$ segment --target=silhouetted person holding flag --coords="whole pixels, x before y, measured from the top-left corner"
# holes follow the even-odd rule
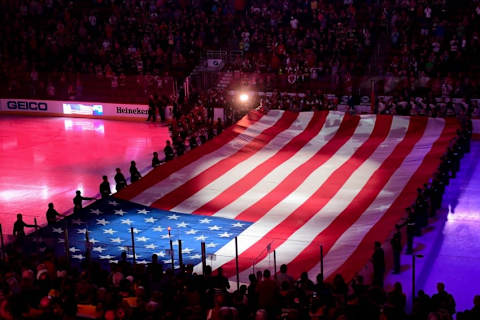
[[[15,223],[14,224],[13,233],[14,237],[18,240],[23,240],[24,236],[25,238],[25,233],[24,229],[25,227],[38,228],[38,227],[39,226],[26,224],[23,220],[22,215],[21,213],[17,214],[17,219]]]
[[[169,140],[167,140],[166,143],[166,145],[164,149],[165,159],[165,161],[169,161],[173,159],[174,157],[174,151]]]
[[[153,169],[154,168],[160,165],[161,162],[159,158],[158,159],[158,154],[157,152],[153,152],[152,165]]]
[[[381,242],[375,241],[374,248],[374,252],[372,258],[373,267],[374,271],[373,278],[373,284],[383,288],[384,283],[385,263],[384,255],[384,251],[381,246]]]
[[[393,262],[394,268],[393,273],[395,274],[399,274],[400,272],[400,259],[401,251],[402,247],[401,238],[400,226],[396,225],[396,231],[393,237],[390,242],[392,248],[393,256]]]
[[[131,175],[131,183],[138,181],[141,177],[141,175],[136,166],[136,165],[135,161],[131,161],[131,165],[129,170]]]
[[[95,200],[95,198],[89,197],[83,197],[80,190],[78,190],[76,191],[76,195],[73,199],[74,207],[74,214],[78,213],[83,207],[83,200]]]
[[[125,178],[120,168],[116,168],[116,174],[114,178],[116,183],[116,190],[119,191],[127,186],[127,183]]]
[[[60,214],[54,209],[54,205],[53,203],[49,203],[48,205],[48,209],[46,213],[46,217],[47,219],[48,225],[52,225],[57,222],[57,217],[61,217],[59,216],[65,217],[65,215]]]
[[[108,177],[104,175],[102,178],[103,180],[99,188],[102,199],[105,199],[109,197],[112,192],[111,191],[110,184],[108,180]]]

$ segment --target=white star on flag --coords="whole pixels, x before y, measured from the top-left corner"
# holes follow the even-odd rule
[[[143,237],[138,237],[136,240],[138,241],[145,242],[150,239],[151,238],[149,238],[142,236]]]
[[[231,236],[233,234],[231,233],[226,232],[219,234],[219,237],[222,238],[227,238]]]
[[[118,260],[109,260],[109,263],[112,264],[118,264]]]
[[[163,260],[163,263],[166,264],[171,264],[171,259],[167,259]],[[174,264],[176,261],[177,260],[174,260]]]
[[[93,244],[98,243],[96,242],[100,242],[99,241],[95,239],[93,237],[89,239],[89,242]]]
[[[209,227],[209,230],[213,231],[217,231],[221,229],[222,228],[216,225],[215,225],[211,227]]]
[[[82,229],[77,229],[77,233],[80,234],[86,234],[87,230],[86,228]]]
[[[102,231],[106,234],[108,234],[113,235],[113,234],[117,232],[118,231],[116,231],[111,228],[110,229],[106,229]]]
[[[75,254],[77,255],[72,255],[72,258],[82,260],[85,258],[82,254]]]
[[[211,219],[205,218],[203,219],[202,220],[201,218],[200,223],[205,224],[207,224],[211,222]]]
[[[117,206],[120,204],[118,202],[114,201],[109,201],[108,204],[113,206]]]
[[[147,211],[146,209],[140,209],[142,210],[137,210],[137,213],[142,214],[147,214],[151,211]]]
[[[124,246],[120,246],[118,247],[120,251],[128,251],[128,247]]]
[[[159,219],[152,218],[154,217],[148,217],[150,218],[146,218],[144,219],[145,223],[154,223]]]
[[[99,255],[99,258],[102,259],[110,259],[114,258],[114,256],[108,255]]]
[[[63,238],[58,238],[58,243],[65,243],[65,239]]]
[[[158,227],[153,228],[153,231],[160,232],[161,232],[165,229],[160,226],[156,226]]]
[[[171,215],[166,217],[170,220],[178,220],[179,216],[175,214]]]
[[[96,214],[97,215],[101,215],[103,212],[98,209],[90,209],[90,213]]]
[[[130,225],[134,222],[130,219],[128,218],[126,219],[121,219],[121,223],[124,224]]]
[[[72,248],[69,248],[69,251],[73,253],[75,253],[81,251],[81,250],[74,247],[70,247]]]
[[[148,260],[147,262],[144,258],[143,260],[138,261],[135,263],[140,264],[148,264]]]
[[[114,214],[117,215],[123,216],[126,212],[127,214],[127,212],[122,210],[122,209],[118,210],[114,210]]]
[[[137,259],[143,256],[139,254],[135,254],[135,258]],[[127,257],[129,258],[133,258],[133,254],[128,254]]]
[[[111,238],[111,241],[115,243],[121,243],[123,240],[118,237],[116,238]]]
[[[157,246],[156,245],[152,243],[153,244],[146,245],[145,248],[149,249],[153,249],[153,250],[157,248]]]
[[[96,219],[96,224],[99,224],[105,226],[105,225],[111,223],[105,219]]]
[[[91,250],[93,251],[102,253],[102,252],[106,250],[106,249],[99,246],[97,247],[95,247]]]
[[[196,234],[198,231],[199,230],[191,229],[188,231],[186,231],[186,234]]]
[[[136,234],[140,233],[142,231],[136,228],[133,228],[133,233]],[[132,232],[132,229],[130,228],[126,231],[131,232]]]
[[[200,259],[201,257],[201,255],[199,254],[194,254],[196,255],[189,256],[189,258],[194,259]]]
[[[167,234],[163,235],[160,237],[163,239],[168,239],[170,236]]]
[[[194,250],[190,248],[184,248],[186,249],[182,249],[182,253],[189,254]]]
[[[159,257],[165,257],[166,253],[165,255],[165,252],[161,251],[156,253],[155,254]]]
[[[81,225],[86,223],[80,219],[72,219],[72,224],[75,225]]]
[[[215,243],[211,242],[205,245],[207,246],[205,247],[210,248],[214,248],[218,245]]]
[[[242,223],[237,222],[237,223],[232,224],[232,227],[242,227],[245,225]]]
[[[196,240],[199,241],[204,241],[209,237],[207,237],[203,235],[195,237]]]
[[[183,222],[180,223],[179,224],[178,222],[177,227],[181,228],[185,228],[189,225],[187,223]]]
[[[52,231],[53,233],[57,233],[61,234],[63,233],[63,229],[62,228],[58,228],[52,227]]]

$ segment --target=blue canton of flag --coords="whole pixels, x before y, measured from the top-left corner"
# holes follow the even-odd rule
[[[182,251],[183,263],[196,265],[201,262],[201,242],[205,242],[207,255],[210,259],[213,254],[247,228],[251,223],[237,220],[207,216],[194,215],[161,210],[114,198],[109,198],[104,200],[100,200],[85,208],[77,214],[46,228],[47,233],[56,238],[56,252],[65,251],[64,227],[68,224],[68,242],[70,254],[73,261],[80,262],[86,258],[87,238],[88,233],[90,256],[104,264],[118,261],[122,252],[126,251],[131,262],[133,258],[132,241],[132,227],[134,238],[136,262],[143,264],[150,263],[152,254],[157,254],[160,262],[171,265],[170,239],[172,241],[175,265],[177,266],[178,262],[179,245],[178,240],[182,241]]]

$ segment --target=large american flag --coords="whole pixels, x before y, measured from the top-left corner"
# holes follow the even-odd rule
[[[246,280],[254,264],[256,269],[272,268],[272,253],[275,249],[277,264],[288,264],[290,273],[297,278],[305,270],[314,278],[320,271],[320,245],[323,245],[325,277],[340,273],[348,279],[367,263],[373,251],[373,242],[386,240],[396,222],[403,217],[405,208],[415,200],[416,189],[428,181],[436,169],[458,126],[456,119],[376,115],[352,115],[333,111],[296,113],[278,110],[266,112],[253,111],[212,141],[152,171],[138,182],[119,192],[115,197],[155,208],[189,214],[234,219],[252,223],[238,234],[239,264],[241,278]],[[214,268],[222,266],[229,277],[235,274],[235,242],[232,238],[215,252]]]
[[[180,251],[184,264],[201,264],[201,243],[205,242],[208,263],[216,257],[215,252],[248,227],[251,223],[216,217],[208,217],[161,210],[147,207],[131,202],[113,198],[109,198],[97,201],[80,212],[41,231],[43,238],[53,240],[57,253],[62,254],[68,248],[70,258],[73,263],[81,263],[87,259],[87,248],[90,253],[90,257],[105,265],[112,263],[118,263],[122,252],[126,251],[128,260],[132,263],[135,250],[135,262],[141,264],[149,263],[153,254],[157,254],[159,262],[171,268],[172,254],[175,268],[179,268],[179,259]],[[68,235],[68,243],[65,236]]]

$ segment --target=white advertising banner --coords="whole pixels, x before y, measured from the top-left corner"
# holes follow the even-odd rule
[[[145,120],[148,116],[148,105],[94,102],[63,101],[41,100],[7,99],[0,99],[0,111],[7,113],[21,113],[39,115],[77,117],[106,118],[115,119],[138,120]]]

